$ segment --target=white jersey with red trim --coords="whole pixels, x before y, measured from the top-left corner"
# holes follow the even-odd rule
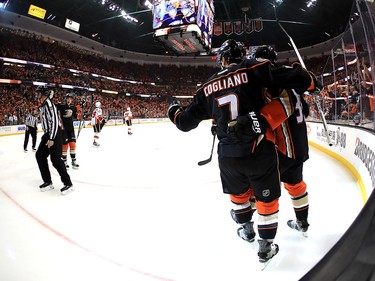
[[[102,115],[102,109],[100,108],[95,108],[92,114],[91,125],[94,125],[100,123],[103,118]]]
[[[133,116],[131,110],[126,110],[128,111],[125,111],[124,115],[125,121],[128,120],[132,120],[133,118]]]

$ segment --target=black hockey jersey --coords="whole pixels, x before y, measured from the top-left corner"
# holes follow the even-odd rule
[[[275,130],[277,142],[276,142],[278,150],[287,156],[294,159],[302,161],[306,161],[309,157],[309,149],[308,142],[307,129],[306,125],[305,118],[302,112],[302,101],[303,97],[297,93],[293,88],[292,90],[293,96],[295,100],[296,109],[292,115]]]
[[[243,143],[227,134],[227,128],[230,121],[235,120],[237,116],[244,115],[251,111],[258,111],[267,104],[267,88],[290,88],[307,89],[311,86],[312,80],[308,72],[302,68],[298,63],[293,66],[275,70],[271,69],[269,60],[260,59],[246,59],[238,64],[234,64],[229,67],[222,70],[212,76],[198,89],[191,104],[183,109],[176,112],[174,118],[174,122],[179,129],[183,131],[188,131],[197,127],[202,120],[209,119],[214,119],[217,125],[217,134],[219,141],[218,152],[220,156],[235,157],[243,157],[251,153],[253,143]],[[266,132],[266,138],[270,140],[275,141],[274,135],[271,128]],[[274,106],[286,107],[286,103],[280,102]],[[271,118],[268,122],[273,122]],[[272,112],[268,115],[272,116]]]
[[[58,104],[57,107],[61,120],[62,124],[62,128],[67,131],[71,131],[74,130],[73,120],[77,118],[77,109],[75,106],[66,104]]]

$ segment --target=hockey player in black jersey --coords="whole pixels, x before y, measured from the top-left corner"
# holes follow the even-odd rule
[[[172,103],[168,110],[168,115],[171,121],[182,131],[188,131],[196,128],[201,121],[207,119],[215,119],[218,142],[218,158],[223,192],[229,194],[234,206],[231,212],[232,216],[237,223],[242,225],[249,224],[253,212],[249,200],[253,191],[256,199],[256,208],[259,215],[258,223],[259,243],[259,262],[265,263],[278,253],[278,245],[273,243],[278,227],[278,199],[280,195],[280,188],[278,158],[275,146],[275,137],[269,125],[274,123],[278,117],[271,114],[265,116],[258,113],[266,104],[265,100],[266,88],[298,87],[306,89],[311,86],[311,76],[299,65],[279,71],[273,72],[269,60],[261,59],[245,59],[245,49],[242,43],[230,39],[223,43],[217,54],[217,60],[221,70],[209,78],[197,91],[191,104],[185,107]],[[236,117],[245,115],[252,125],[248,127],[248,122],[243,123]],[[284,107],[289,105],[275,102],[275,107]]]
[[[302,91],[296,88],[286,88],[281,90],[287,91],[292,101],[293,109],[290,113],[290,115],[281,125],[274,129],[276,136],[280,167],[280,178],[289,194],[291,198],[295,213],[296,219],[287,221],[288,226],[296,230],[301,231],[306,237],[309,225],[308,220],[308,216],[309,204],[307,188],[306,184],[303,179],[303,164],[309,157],[309,150],[305,118],[309,113],[309,108],[303,97],[305,91]],[[257,48],[254,54],[254,58],[262,58],[269,59],[275,68],[283,66],[277,66],[277,54],[271,46],[262,46]],[[315,88],[320,88],[319,82],[315,80]],[[274,97],[279,94],[273,94]]]
[[[67,161],[68,147],[70,151],[71,162],[72,168],[77,169],[79,168],[79,164],[77,163],[76,156],[76,139],[73,120],[77,118],[77,110],[76,106],[72,104],[74,96],[74,93],[68,93],[65,98],[65,103],[61,104],[57,104],[57,109],[60,115],[62,123],[62,133],[63,139],[62,154],[62,158],[64,162],[67,169],[69,168]]]

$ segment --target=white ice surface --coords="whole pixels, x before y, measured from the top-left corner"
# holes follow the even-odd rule
[[[30,141],[28,154],[23,152],[23,135],[0,137],[0,281],[31,281],[88,280],[93,281],[142,280],[204,281],[211,280],[298,280],[322,258],[344,233],[356,217],[363,205],[358,187],[348,171],[340,163],[314,148],[310,148],[310,159],[305,163],[304,178],[307,183],[310,201],[309,237],[305,238],[287,227],[286,221],[295,217],[288,194],[283,190],[280,200],[279,227],[275,241],[281,250],[265,271],[260,271],[257,256],[257,248],[238,238],[236,233],[237,227],[230,215],[231,205],[228,196],[222,193],[217,162],[216,146],[212,162],[201,167],[196,163],[209,157],[212,141],[209,122],[204,122],[196,129],[188,133],[180,132],[170,122],[153,124],[133,125],[133,135],[127,135],[127,126],[105,126],[100,136],[101,147],[97,148],[92,147],[93,133],[91,128],[83,129],[77,142],[77,160],[80,165],[79,170],[68,170],[75,188],[74,192],[64,196],[60,195],[61,182],[55,169],[50,165],[55,189],[44,193],[40,192],[38,187],[42,182]],[[38,133],[38,144],[42,134]]]

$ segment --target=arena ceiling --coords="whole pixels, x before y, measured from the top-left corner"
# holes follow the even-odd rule
[[[344,31],[351,16],[353,0],[316,0],[315,6],[308,8],[306,4],[312,0],[285,0],[279,5],[277,0],[214,0],[215,14],[214,21],[219,22],[243,22],[247,19],[253,20],[261,18],[262,26],[260,31],[253,31],[249,33],[213,36],[212,47],[219,47],[226,39],[231,38],[244,42],[248,46],[267,44],[273,45],[278,52],[292,50],[287,36],[282,31],[275,20],[277,16],[283,26],[292,37],[298,48],[302,48],[326,41],[340,34]],[[152,12],[143,4],[145,0],[35,0],[31,1],[9,0],[7,10],[26,16],[30,3],[47,10],[44,21],[63,28],[66,17],[80,24],[80,34],[107,45],[126,50],[152,54],[171,54],[160,43],[155,41],[153,37],[152,18]],[[114,3],[117,7],[126,11],[132,17],[139,22],[128,21],[119,15],[118,11],[109,11],[109,3]],[[102,5],[101,1],[105,1],[106,5]],[[277,7],[275,13],[275,3]]]

